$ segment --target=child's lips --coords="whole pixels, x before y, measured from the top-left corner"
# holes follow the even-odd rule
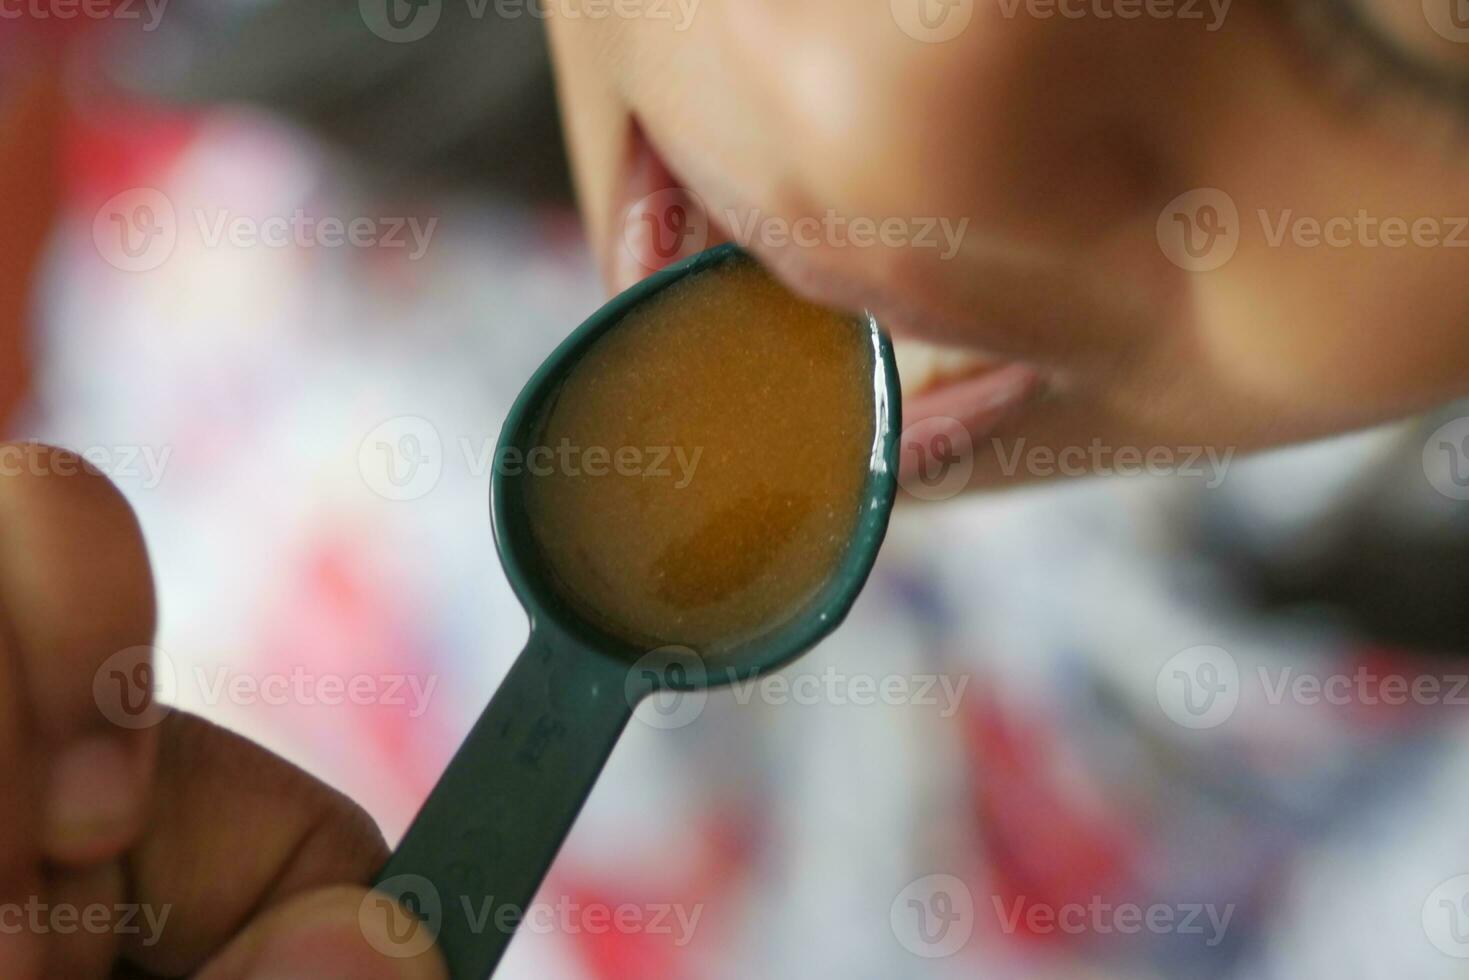
[[[910,475],[908,471],[921,457],[908,451],[909,433],[917,433],[914,438],[922,438],[923,434],[949,431],[957,427],[967,435],[967,440],[950,441],[966,458],[971,458],[982,441],[1039,395],[1045,387],[1042,373],[1029,364],[1000,362],[979,372],[950,380],[942,380],[910,399],[905,397],[902,411],[905,435],[901,454],[900,477]]]
[[[680,183],[634,119],[620,195],[613,202],[604,266],[612,291],[624,290],[657,270],[728,238],[702,209],[701,201]],[[997,427],[1029,403],[1045,387],[1042,372],[1029,364],[1001,359],[973,350],[942,347],[900,335],[894,340],[904,395],[903,416],[906,430],[931,428],[934,422],[960,427],[969,436],[970,452]],[[799,256],[779,253],[760,255],[773,274],[802,296],[835,308],[862,309],[868,306],[861,283],[820,274]],[[669,208],[687,208],[685,219],[671,220]],[[910,453],[902,453],[904,469],[910,465]]]
[[[636,120],[632,121],[623,179],[612,204],[604,256],[604,272],[612,293],[624,290],[657,271],[718,242],[711,241],[709,220],[697,198],[679,183],[662,158],[651,145]]]
[[[1010,361],[978,351],[930,343],[907,336],[902,336],[895,340],[896,363],[902,382],[902,390],[905,401],[910,401],[943,385],[983,374],[1006,365]]]

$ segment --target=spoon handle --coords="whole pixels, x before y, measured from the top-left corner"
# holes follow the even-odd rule
[[[377,891],[396,899],[417,918],[406,923],[386,909],[393,948],[411,956],[436,938],[454,980],[483,980],[496,968],[641,695],[629,690],[627,665],[587,649],[553,629],[533,627],[528,643],[374,883]]]

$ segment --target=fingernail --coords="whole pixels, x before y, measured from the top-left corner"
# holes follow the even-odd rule
[[[44,814],[44,836],[47,855],[58,861],[90,861],[110,857],[127,846],[140,824],[147,791],[130,744],[116,735],[93,736],[66,747],[52,767]]]

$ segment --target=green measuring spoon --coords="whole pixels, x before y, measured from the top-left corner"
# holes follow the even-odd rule
[[[667,647],[652,654],[585,621],[560,598],[541,562],[524,509],[524,476],[497,466],[492,480],[491,511],[499,554],[510,583],[530,616],[528,643],[378,878],[375,889],[397,900],[417,917],[404,932],[405,949],[423,948],[435,936],[454,980],[482,980],[496,967],[637,703],[659,691],[688,691],[751,678],[783,666],[816,644],[842,621],[866,581],[886,531],[896,491],[901,401],[891,343],[871,317],[864,317],[873,349],[876,424],[862,511],[843,557],[825,584],[797,615],[754,639],[719,653],[717,673],[685,648]],[[523,454],[537,443],[543,410],[579,359],[636,306],[684,277],[730,262],[754,261],[736,246],[719,246],[659,272],[611,300],[560,345],[531,379],[508,414],[495,459],[504,459],[507,448]]]

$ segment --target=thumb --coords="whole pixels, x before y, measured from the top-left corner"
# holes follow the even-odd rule
[[[147,939],[128,938],[123,955],[150,975],[196,975],[207,980],[289,980],[294,977],[355,980],[436,980],[447,976],[434,942],[436,931],[385,896],[362,886],[383,864],[387,852],[372,820],[349,800],[252,742],[182,712],[172,712],[162,721],[153,813],[143,839],[128,856],[130,894],[143,908],[158,910],[158,928]]]
[[[448,976],[440,957],[432,948],[427,929],[389,898],[361,887],[335,886],[304,893],[270,909],[234,938],[222,953],[197,974],[197,980],[384,980],[443,980]]]

